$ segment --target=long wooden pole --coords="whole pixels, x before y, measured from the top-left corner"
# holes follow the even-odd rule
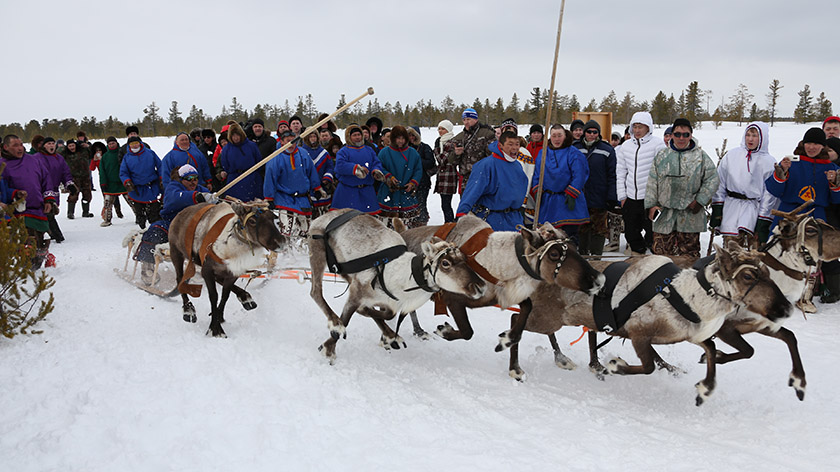
[[[534,220],[534,227],[538,226],[541,201],[543,189],[543,183],[545,175],[545,166],[550,132],[552,111],[554,99],[555,81],[558,59],[560,42],[565,4],[565,0],[562,0],[561,5],[558,24],[554,58],[550,87],[550,91],[548,95],[549,101],[547,109],[546,123],[544,130],[544,140],[542,150],[542,158],[540,166],[540,175],[536,197]]]
[[[254,172],[293,145],[293,142],[290,142],[278,149],[268,156],[263,159],[259,162],[215,193],[216,196],[220,196],[236,184],[249,175]],[[374,94],[374,89],[370,86],[366,92],[353,100],[347,103],[328,116],[306,129],[300,136],[301,139],[314,132],[321,126],[365,97]]]

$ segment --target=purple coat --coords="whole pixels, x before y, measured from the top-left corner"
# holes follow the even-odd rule
[[[70,183],[74,182],[68,165],[63,157],[59,153],[47,154],[40,152],[33,156],[40,158],[48,173],[47,195],[53,197],[58,204],[59,198],[59,185],[64,183],[65,187]]]
[[[46,195],[48,191],[48,172],[40,159],[32,155],[25,154],[19,159],[4,153],[0,161],[6,163],[6,167],[3,173],[3,179],[9,187],[18,190],[23,190],[27,192],[27,203],[25,211],[21,213],[15,212],[15,216],[28,216],[46,222],[47,218],[43,210],[44,202],[48,201],[54,204],[56,199]]]

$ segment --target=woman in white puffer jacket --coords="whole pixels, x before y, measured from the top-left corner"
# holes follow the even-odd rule
[[[622,214],[625,225],[625,238],[633,253],[644,254],[652,243],[652,227],[644,207],[645,192],[648,178],[653,160],[658,152],[666,147],[664,141],[652,135],[653,121],[649,112],[635,112],[632,118],[630,125],[632,137],[616,149],[616,176],[617,196],[622,206]],[[644,238],[642,234],[643,229],[645,233]]]

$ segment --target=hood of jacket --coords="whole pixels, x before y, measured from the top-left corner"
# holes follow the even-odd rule
[[[649,112],[641,111],[633,114],[630,122],[631,136],[631,140],[641,141],[643,142],[649,139],[649,138],[653,133],[653,122],[651,114]],[[635,136],[632,136],[632,130],[633,124],[637,123],[642,124],[648,127],[648,133],[639,140],[636,140]]]
[[[740,145],[746,150],[746,134],[749,129],[756,129],[759,134],[759,144],[757,152],[769,153],[769,127],[767,123],[756,121],[757,122],[752,122],[745,128]]]

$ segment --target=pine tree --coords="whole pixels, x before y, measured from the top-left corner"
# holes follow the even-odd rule
[[[54,310],[54,295],[50,292],[47,301],[41,299],[56,282],[44,271],[32,271],[32,258],[34,254],[34,248],[26,243],[28,235],[23,218],[14,218],[4,222],[2,209],[0,212],[0,333],[8,339],[20,334],[38,334],[42,332],[32,328]]]
[[[629,123],[633,114],[638,106],[632,93],[628,91],[622,100],[618,105],[614,119],[616,121],[620,119],[623,120],[623,123]]]
[[[773,127],[776,115],[777,104],[780,94],[780,89],[785,86],[780,85],[780,81],[777,79],[773,79],[769,86],[769,91],[766,95],[770,122],[770,126]]]
[[[737,121],[740,127],[747,112],[747,108],[754,97],[753,95],[749,93],[748,88],[742,83],[737,86],[735,93],[730,98],[730,110],[732,114],[732,118]]]
[[[592,112],[596,111],[597,105],[597,104],[594,98],[592,98],[588,104],[584,109],[583,111],[586,112]]]
[[[231,116],[231,119],[238,121],[244,121],[247,119],[247,115],[243,106],[239,101],[238,103],[237,97],[233,97],[230,108],[228,111]]]
[[[522,121],[520,118],[520,113],[521,113],[519,100],[517,94],[514,92],[511,98],[511,100],[506,110],[506,114],[509,116],[514,116],[517,122]]]
[[[144,119],[144,123],[148,123],[150,126],[151,132],[148,136],[157,136],[157,128],[158,123],[161,119],[158,114],[159,108],[153,100],[152,103],[146,107],[143,111],[145,116]]]
[[[542,97],[543,99],[543,94],[539,87],[534,87],[531,92],[531,97],[528,102],[530,106],[531,112],[532,114],[539,115],[542,110],[543,106]]]
[[[603,98],[599,106],[599,111],[604,112],[612,112],[615,116],[617,114],[619,105],[615,91],[611,90],[607,96]]]
[[[184,121],[181,117],[182,113],[178,108],[178,101],[172,101],[170,106],[168,120],[169,118],[169,124],[173,131],[178,132],[183,131],[184,127]]]
[[[674,97],[673,92],[669,97],[666,103],[667,114],[668,118],[666,123],[672,123],[677,117],[679,112],[677,103]]]
[[[794,119],[796,123],[805,123],[812,120],[812,114],[811,116],[813,98],[811,95],[810,85],[805,84],[804,88],[798,92],[800,99],[794,111]]]
[[[832,106],[832,102],[826,98],[825,93],[821,92],[816,101],[814,107],[814,111],[812,115],[818,120],[822,120],[828,117],[833,115]]]
[[[703,107],[703,91],[700,89],[697,81],[693,81],[688,86],[684,95],[684,116],[692,123],[695,128],[700,128],[701,126],[700,118],[702,117]]]

